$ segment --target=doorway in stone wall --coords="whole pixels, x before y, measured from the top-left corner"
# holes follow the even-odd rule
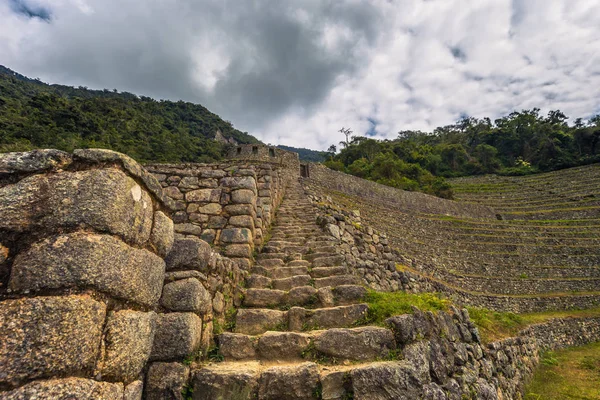
[[[304,164],[301,164],[300,167],[300,171],[301,177],[305,178],[309,178],[309,170],[308,165]]]

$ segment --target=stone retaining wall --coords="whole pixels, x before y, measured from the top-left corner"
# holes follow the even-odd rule
[[[241,287],[246,275],[236,262],[215,252],[209,244],[193,236],[175,235],[170,213],[178,204],[165,194],[156,178],[128,157],[109,150],[77,150],[72,154],[54,150],[39,150],[26,153],[0,154],[0,330],[0,399],[50,398],[141,400],[144,390],[146,398],[163,398],[159,388],[164,376],[155,372],[186,370],[181,361],[202,357],[211,345],[213,330],[224,323],[226,311],[241,303]]]
[[[275,212],[283,197],[285,185],[290,176],[286,170],[275,164],[261,163],[255,164],[250,161],[230,161],[217,164],[151,165],[145,166],[159,181],[165,194],[173,201],[172,216],[175,226],[176,236],[194,235],[218,248],[226,256],[234,259],[240,268],[248,270],[253,260],[253,252],[256,246],[262,245],[264,237],[274,217]]]
[[[484,292],[491,282],[478,277],[456,276],[447,271],[437,269],[434,263],[417,263],[390,246],[386,234],[373,229],[362,221],[358,210],[346,210],[335,205],[330,197],[321,195],[310,184],[309,180],[304,182],[306,191],[313,203],[320,211],[318,222],[326,232],[339,240],[341,253],[345,255],[347,265],[351,267],[352,272],[362,278],[367,286],[378,291],[438,292],[446,294],[455,302],[464,306],[481,307],[499,311],[508,311],[520,313],[562,309],[563,310],[598,307],[598,297],[591,295],[563,296],[549,297],[545,295],[534,296],[543,284],[552,287],[552,282],[521,279],[493,282],[496,290],[508,289],[507,284],[524,288],[522,294],[533,294],[529,297],[501,295],[486,295],[477,291]],[[595,280],[581,282],[590,284],[590,289],[594,289]],[[447,277],[442,282],[439,277]]]
[[[496,214],[491,208],[478,205],[467,205],[418,192],[409,192],[380,184],[330,169],[320,164],[308,163],[310,177],[309,182],[316,181],[320,185],[332,190],[339,191],[364,198],[369,198],[375,201],[386,201],[394,204],[401,209],[405,209],[414,212],[445,215],[463,218],[496,218]]]

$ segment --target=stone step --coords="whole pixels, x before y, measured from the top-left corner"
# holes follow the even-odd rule
[[[353,362],[347,365],[321,365],[303,360],[291,360],[283,365],[265,361],[230,361],[206,364],[191,371],[191,387],[194,399],[201,400],[226,399],[253,399],[276,400],[285,399],[306,400],[319,398],[325,400],[362,399],[412,399],[421,398],[422,386],[418,371],[422,370],[423,357],[413,350],[407,360]],[[425,398],[446,399],[443,389],[431,391],[434,395]],[[470,398],[470,393],[465,390],[464,398]],[[462,390],[458,390],[457,398],[461,398]],[[302,339],[298,337],[299,344]]]
[[[314,268],[330,266],[334,266],[342,264],[345,260],[345,257],[342,255],[333,255],[335,256],[319,257],[314,258],[311,260]]]
[[[379,327],[367,326],[355,328],[333,328],[328,330],[314,331],[306,333],[268,331],[259,336],[254,336],[235,333],[223,333],[218,336],[219,351],[226,361],[254,359],[283,361],[300,360],[304,359],[319,360],[330,359],[335,362],[356,361],[372,361],[388,357],[392,351],[397,350],[393,332],[389,329]]]
[[[278,259],[282,260],[289,256],[285,253],[261,253],[257,255],[257,260],[260,261],[270,259]]]
[[[338,261],[334,261],[332,258],[328,265],[337,265],[344,260],[343,256],[339,255],[337,252],[333,251],[329,251],[325,252],[315,252],[310,254],[306,254],[302,257],[307,260],[314,262],[314,260],[321,259],[328,259],[332,257],[337,257]]]
[[[310,285],[312,282],[312,278],[308,275],[297,275],[292,277],[277,279],[273,279],[271,283],[273,289],[282,290],[289,290],[295,287],[304,286]]]
[[[357,304],[316,309],[313,310],[301,307],[293,307],[288,311],[275,310],[266,308],[238,309],[236,317],[236,321],[234,332],[250,335],[258,335],[270,330],[273,331],[305,331],[336,328],[349,327],[356,325],[363,321],[367,314],[368,308],[366,303]]]
[[[318,288],[329,287],[335,287],[343,285],[357,285],[361,283],[361,279],[357,276],[353,275],[335,275],[331,276],[322,278],[317,278],[313,279],[314,286],[318,289]]]
[[[310,275],[314,278],[321,278],[334,276],[339,275],[344,275],[348,274],[348,269],[344,266],[333,266],[331,267],[318,267],[314,268],[310,271]]]
[[[305,285],[292,288],[288,291],[278,290],[267,288],[250,288],[246,290],[243,303],[244,307],[269,308],[289,308],[293,306],[301,306],[310,308],[323,307],[329,307],[354,304],[362,302],[367,292],[364,287],[357,285],[344,285],[333,288],[326,287],[318,290],[312,286]]]
[[[270,268],[262,266],[256,266],[252,268],[251,272],[255,274],[260,274],[268,277],[273,279],[277,279],[286,278],[298,275],[308,275],[309,271],[307,266],[299,265],[301,266],[292,266],[284,267]]]

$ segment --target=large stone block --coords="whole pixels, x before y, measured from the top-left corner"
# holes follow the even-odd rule
[[[240,215],[238,216],[232,216],[229,220],[229,225],[239,227],[243,227],[248,228],[252,230],[255,226],[254,224],[254,220],[251,216],[247,215]]]
[[[193,400],[209,400],[224,399],[249,400],[256,399],[256,393],[258,385],[258,365],[253,363],[247,363],[240,366],[235,366],[230,368],[222,367],[214,367],[208,366],[196,371],[192,378]]]
[[[66,172],[53,175],[35,175],[24,179],[15,184],[0,188],[0,214],[4,216],[0,221],[0,229],[5,229],[10,231],[25,232],[35,229],[43,229],[53,232],[65,227],[87,227],[102,232],[107,232],[118,235],[128,242],[140,245],[145,243],[150,238],[153,216],[152,201],[148,193],[122,171],[113,169]]]
[[[106,306],[88,296],[68,296],[64,297],[41,297],[12,300],[6,300],[0,303],[0,384],[17,385],[26,380],[72,374],[83,375],[92,373],[100,347],[102,332],[106,311]]]
[[[157,211],[154,216],[154,223],[151,234],[150,240],[158,255],[164,258],[170,251],[174,241],[174,226],[173,221],[162,212],[161,211]]]
[[[14,261],[9,288],[17,292],[78,287],[92,287],[113,296],[151,306],[155,305],[160,297],[164,275],[165,263],[160,257],[146,250],[142,250],[131,247],[115,237],[81,232],[49,238],[34,244],[30,249],[18,255]]]
[[[164,285],[163,292],[161,299],[161,305],[171,311],[187,311],[204,314],[210,311],[212,307],[212,299],[210,294],[198,279],[192,278],[179,280]]]
[[[314,363],[304,363],[296,366],[276,367],[272,367],[264,371],[261,376],[259,383],[259,387],[258,400],[277,400],[281,399],[292,400],[307,400],[316,398],[319,382],[318,366]]]
[[[174,243],[171,250],[165,259],[166,263],[166,269],[170,271],[173,270],[182,270],[191,269],[199,271],[206,271],[211,256],[212,250],[208,243],[198,238],[192,237],[185,237],[187,238],[176,240]]]
[[[187,202],[199,202],[214,203],[218,203],[220,199],[222,189],[199,189],[188,192],[185,196]]]
[[[354,398],[358,400],[411,400],[420,398],[421,389],[424,382],[421,382],[414,369],[409,364],[402,362],[388,362],[384,363],[378,363],[354,369],[351,373],[352,387],[354,394]]]
[[[252,190],[246,189],[240,189],[232,191],[231,196],[231,200],[233,204],[256,204],[256,194]]]
[[[148,360],[152,347],[154,337],[156,313],[152,312],[146,313],[127,310],[110,313],[106,326],[105,349],[104,354],[99,366],[99,370],[104,380],[117,381],[128,383],[136,379]]]
[[[43,400],[123,400],[124,396],[123,383],[117,383],[99,382],[91,379],[77,378],[67,378],[38,381],[32,382],[14,390],[0,393],[0,399],[5,400],[26,400],[30,399]]]
[[[196,314],[190,313],[169,313],[158,315],[156,329],[151,357],[152,360],[182,360],[196,351],[199,347],[201,339],[202,327],[202,321]]]
[[[256,178],[249,176],[242,177],[226,177],[220,180],[220,184],[225,187],[228,187],[232,189],[247,189],[252,190],[255,194],[257,189],[256,184]]]
[[[253,238],[251,230],[246,228],[229,228],[221,230],[220,241],[224,243],[237,243],[235,244],[252,243]]]
[[[43,149],[41,150],[35,150],[27,152],[13,152],[0,154],[0,173],[31,173],[52,170],[57,170],[65,167],[72,163],[72,158],[70,154],[59,150],[49,149]]]
[[[153,363],[150,367],[146,379],[146,392],[145,396],[146,400],[184,400],[183,392],[187,385],[189,374],[189,368],[182,364],[178,363]]]
[[[343,360],[367,360],[387,357],[391,351],[396,349],[396,344],[392,331],[384,328],[374,327],[361,327],[352,329],[336,328],[327,330],[317,337],[314,342],[317,351],[328,356]]]

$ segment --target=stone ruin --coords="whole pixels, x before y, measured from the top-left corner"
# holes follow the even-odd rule
[[[379,290],[444,291],[439,282],[395,267],[402,256],[391,246],[386,235],[363,223],[358,212],[332,207],[309,181],[327,178],[316,166],[303,167],[310,180],[299,180],[301,169],[297,154],[263,146],[247,145],[232,148],[229,160],[214,164],[150,165],[143,167],[127,156],[107,150],[92,149],[67,152],[44,150],[0,155],[0,399],[350,399],[517,399],[539,360],[539,351],[590,342],[600,339],[600,318],[566,319],[533,326],[516,337],[484,345],[466,310],[453,309],[448,313],[415,312],[390,318],[385,328],[366,324],[365,286]],[[451,202],[406,195],[405,204],[432,212],[441,208],[457,213],[490,213],[489,209],[472,207],[468,210]]]

